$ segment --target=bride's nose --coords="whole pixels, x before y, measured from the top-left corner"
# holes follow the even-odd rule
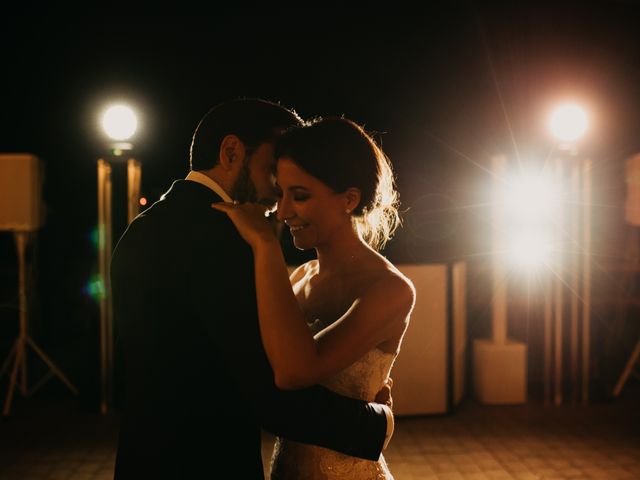
[[[288,200],[287,195],[284,195],[278,199],[277,206],[277,219],[282,222],[290,219],[294,217],[295,215],[291,207],[291,202]]]

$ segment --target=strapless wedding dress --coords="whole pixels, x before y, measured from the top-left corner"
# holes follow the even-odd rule
[[[278,437],[275,441],[271,465],[271,480],[394,480],[382,455],[377,462],[350,456],[325,448],[300,443]],[[376,348],[370,351],[350,366],[321,384],[339,394],[372,402],[389,376],[396,354],[384,352]],[[315,332],[321,329],[317,322],[310,327]]]

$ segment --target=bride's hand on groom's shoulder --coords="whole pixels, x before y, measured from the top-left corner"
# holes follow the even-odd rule
[[[213,209],[226,213],[232,221],[243,238],[251,247],[255,248],[266,243],[277,242],[273,229],[266,217],[270,210],[265,206],[257,203],[218,202],[210,204]]]

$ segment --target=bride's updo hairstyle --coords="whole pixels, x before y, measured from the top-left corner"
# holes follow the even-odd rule
[[[276,145],[275,155],[277,159],[287,157],[311,175],[323,182],[337,193],[341,193],[352,187],[359,189],[361,193],[361,201],[351,214],[359,234],[369,245],[377,250],[381,250],[393,234],[400,222],[398,211],[399,202],[392,168],[389,160],[382,150],[365,130],[353,121],[339,117],[326,117],[313,120],[300,127],[294,127],[285,132]]]

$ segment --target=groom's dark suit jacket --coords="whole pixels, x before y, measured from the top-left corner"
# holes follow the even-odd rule
[[[252,252],[226,215],[210,208],[210,203],[222,200],[207,187],[191,181],[180,180],[175,182],[163,198],[134,220],[118,243],[113,256],[111,273],[116,331],[116,359],[120,361],[124,380],[124,400],[116,466],[116,479],[197,478],[217,478],[221,470],[232,469],[234,479],[263,478],[260,426],[273,433],[299,441],[323,446],[364,458],[378,459],[386,431],[386,419],[381,407],[339,396],[319,386],[295,391],[278,391],[260,338],[257,313]]]

